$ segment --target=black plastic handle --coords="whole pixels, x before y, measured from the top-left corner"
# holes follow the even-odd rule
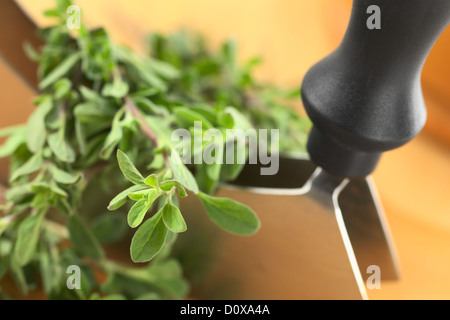
[[[313,123],[307,146],[311,159],[325,170],[338,175],[350,177],[365,176],[373,171],[383,151],[396,148],[406,143],[420,132],[426,121],[426,111],[422,93],[420,80],[422,68],[431,49],[440,35],[450,22],[450,0],[354,0],[350,21],[344,38],[340,46],[332,53],[311,68],[305,76],[302,86],[302,100],[307,113]],[[371,10],[372,4],[379,7],[381,20],[380,29],[369,28],[376,12]]]

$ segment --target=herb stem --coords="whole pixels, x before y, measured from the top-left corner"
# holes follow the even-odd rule
[[[141,125],[142,131],[147,137],[155,148],[159,147],[158,146],[158,140],[156,135],[150,127],[146,122],[143,115],[142,114],[134,103],[131,98],[127,96],[127,97],[124,98],[125,104],[125,109],[139,121]]]
[[[150,141],[155,149],[159,146],[158,140],[156,135],[150,127],[146,121],[143,115],[135,104],[130,97],[124,97],[126,111],[128,112],[139,121],[143,133]],[[169,156],[168,152],[164,149],[162,153],[166,166],[170,168]]]
[[[168,151],[164,149],[162,152],[162,153],[166,167],[168,168],[172,168],[171,167],[169,160],[169,156],[171,156],[166,152]]]

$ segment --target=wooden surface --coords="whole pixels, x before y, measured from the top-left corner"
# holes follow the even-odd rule
[[[241,47],[241,59],[260,53],[265,57],[265,64],[258,74],[262,78],[285,85],[299,85],[306,70],[338,45],[344,32],[350,12],[350,0],[189,0],[135,0],[95,1],[79,0],[83,18],[92,26],[103,25],[112,33],[115,40],[125,43],[138,50],[142,50],[142,41],[149,30],[167,32],[185,26],[204,32],[216,43],[230,36],[236,38]],[[424,72],[424,89],[430,115],[427,130],[405,147],[385,154],[374,176],[396,244],[402,270],[402,280],[392,283],[382,283],[382,289],[369,291],[369,297],[373,299],[450,299],[450,149],[449,116],[450,103],[449,72],[450,64],[445,62],[450,44],[448,29],[430,57]],[[7,97],[7,104],[1,107],[0,125],[21,122],[30,110],[28,103],[31,93],[14,82],[0,64],[0,94],[3,103]],[[42,9],[52,6],[53,0],[20,0],[29,13],[43,25],[48,22],[39,16]]]

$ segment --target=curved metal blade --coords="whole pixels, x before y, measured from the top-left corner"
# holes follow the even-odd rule
[[[341,210],[338,203],[338,199],[341,192],[348,183],[348,179],[345,179],[331,175],[319,168],[317,168],[309,180],[305,184],[304,189],[310,188],[304,195],[304,197],[309,197],[318,203],[321,208],[326,210],[320,210],[318,207],[314,212],[318,215],[325,215],[328,223],[327,228],[330,232],[339,233],[340,237],[333,239],[333,243],[323,243],[323,248],[317,248],[327,254],[337,266],[339,262],[342,266],[341,273],[345,270],[346,274],[351,270],[356,285],[362,299],[367,299],[364,283],[352,245]],[[328,273],[335,277],[335,273]],[[310,204],[313,209],[314,204]],[[346,287],[350,286],[349,282]]]
[[[367,299],[362,275],[366,275],[367,264],[381,266],[383,280],[389,277],[388,266],[396,266],[388,231],[383,219],[368,180],[349,180],[331,176],[306,159],[280,158],[280,170],[276,176],[261,176],[257,165],[247,165],[239,178],[231,185],[222,186],[216,195],[232,198],[251,207],[261,219],[261,228],[258,233],[250,237],[239,237],[218,231],[213,227],[207,242],[199,240],[205,246],[212,246],[203,253],[207,256],[208,267],[202,270],[200,277],[206,279],[197,293],[199,298],[269,299]],[[190,224],[202,210],[200,205],[191,204],[183,208],[191,218]],[[202,258],[196,257],[197,262]]]
[[[217,196],[230,198],[245,204],[253,209],[261,219],[261,228],[256,234],[249,237],[240,237],[216,230],[211,236],[198,242],[213,245],[205,259],[209,266],[202,271],[201,292],[194,290],[194,296],[207,299],[367,299],[363,282],[345,230],[345,226],[340,215],[336,210],[336,197],[346,181],[330,179],[319,168],[302,188],[286,190],[282,189],[245,188],[233,186],[225,186],[218,191]],[[188,219],[187,223],[192,226],[192,217],[202,209],[192,204],[182,207]],[[199,226],[195,225],[198,234]]]
[[[381,268],[381,280],[398,280],[400,276],[400,269],[396,251],[382,205],[377,192],[375,184],[370,176],[363,178],[356,178],[348,179],[348,183],[339,194],[337,206],[340,208],[347,232],[352,244],[353,249],[359,265],[361,274],[366,274],[368,266],[375,265]],[[257,186],[254,191],[267,193],[274,192],[288,194],[295,192],[295,187],[306,180],[305,174],[311,174],[315,164],[305,158],[292,159],[280,158],[280,172],[275,176],[258,176],[258,168],[249,166],[246,169],[235,183],[241,186]],[[299,170],[305,172],[300,175]]]
[[[383,208],[379,199],[375,185],[371,177],[351,179],[340,195],[338,201],[353,248],[362,274],[366,274],[369,266],[374,265],[378,266],[381,272],[380,275],[382,281],[391,280],[398,280],[400,276],[400,270],[397,256]]]

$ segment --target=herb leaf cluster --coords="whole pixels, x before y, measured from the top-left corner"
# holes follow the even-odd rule
[[[46,44],[37,50],[26,45],[29,56],[39,64],[39,95],[33,100],[36,107],[26,124],[0,130],[0,137],[8,137],[0,149],[0,157],[10,157],[10,179],[0,218],[0,278],[9,273],[25,293],[41,282],[48,298],[99,299],[175,299],[185,297],[190,286],[183,277],[181,266],[169,253],[178,235],[188,228],[179,206],[179,199],[188,196],[199,196],[210,219],[224,230],[241,235],[251,235],[258,230],[260,223],[252,209],[231,199],[214,197],[214,193],[221,182],[233,180],[243,168],[242,164],[201,164],[188,167],[181,161],[170,140],[173,129],[182,128],[192,131],[195,121],[202,121],[204,129],[215,128],[222,131],[231,128],[280,128],[280,151],[285,152],[303,152],[309,122],[294,111],[290,105],[298,96],[298,90],[284,90],[262,83],[254,78],[253,71],[260,60],[255,58],[241,65],[236,58],[237,47],[233,41],[227,41],[217,50],[210,49],[203,36],[184,31],[169,35],[153,34],[147,38],[149,53],[143,57],[127,47],[113,43],[103,28],[91,30],[84,25],[74,35],[66,27],[66,8],[72,4],[70,0],[57,0],[55,8],[44,13],[56,20],[55,25],[39,30]],[[131,229],[133,233],[129,254],[134,262],[153,262],[143,265],[125,264],[108,257],[104,245],[119,242]],[[109,196],[108,210],[94,216],[83,211],[93,184],[96,192]],[[68,291],[65,285],[67,265],[79,265],[82,270],[82,290]],[[236,144],[236,148],[244,148],[248,156],[247,146]]]

